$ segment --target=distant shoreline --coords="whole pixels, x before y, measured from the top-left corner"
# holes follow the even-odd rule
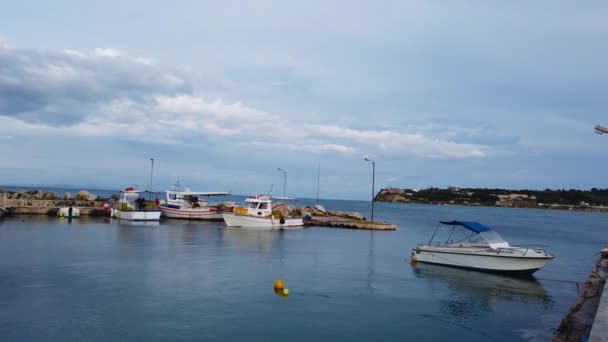
[[[543,191],[535,190],[482,189],[476,188],[464,188],[452,187],[447,189],[432,188],[424,189],[389,188],[380,190],[373,200],[377,202],[406,203],[444,205],[459,205],[466,206],[519,208],[553,210],[579,211],[586,212],[608,212],[608,189],[574,190],[553,190],[547,189]]]

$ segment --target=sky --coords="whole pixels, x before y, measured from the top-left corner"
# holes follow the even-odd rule
[[[363,158],[375,160],[375,190],[389,186],[413,188],[458,186],[524,189],[608,187],[608,137],[593,134],[595,124],[608,124],[608,1],[534,1],[238,1],[24,1],[3,3],[0,19],[0,185],[64,185],[110,189],[136,185],[145,189],[150,182],[150,158],[154,158],[153,190],[167,190],[177,181],[199,191],[229,191],[244,195],[269,192],[282,196],[284,173],[277,168],[287,170],[287,196],[316,197],[318,169],[321,198],[368,199],[371,195],[372,165]]]

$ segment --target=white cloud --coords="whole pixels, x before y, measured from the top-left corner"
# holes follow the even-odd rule
[[[110,48],[98,48],[94,49],[94,55],[105,57],[109,57],[112,58],[120,56],[124,54],[119,50]]]
[[[251,143],[269,149],[277,148],[316,153],[333,153],[347,155],[367,153],[388,158],[466,158],[485,157],[487,148],[473,144],[444,140],[426,132],[407,132],[396,130],[355,129],[344,125],[312,123],[269,112],[237,101],[226,101],[217,95],[210,99],[202,93],[196,94],[188,90],[196,88],[195,82],[146,58],[132,57],[119,49],[96,49],[90,53],[75,50],[49,51],[43,53],[20,49],[6,50],[0,58],[4,58],[7,72],[0,73],[0,89],[8,89],[0,94],[0,103],[1,133],[13,135],[51,135],[74,134],[84,137],[110,137],[168,144],[204,143],[211,138],[220,141],[227,138],[232,143]]]

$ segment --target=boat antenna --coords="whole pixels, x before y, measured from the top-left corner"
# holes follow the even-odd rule
[[[318,164],[318,169],[317,186],[317,190],[316,203],[318,206],[319,202],[319,191],[320,175],[320,164]]]
[[[180,191],[181,185],[180,181],[178,179],[174,185],[174,190],[176,191]]]
[[[269,198],[271,196],[272,192],[273,184],[271,184],[268,194]]]

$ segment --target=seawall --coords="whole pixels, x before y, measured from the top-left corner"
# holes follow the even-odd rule
[[[604,293],[606,280],[608,277],[608,246],[601,251],[599,260],[577,298],[562,321],[553,338],[553,342],[572,341],[583,341],[588,339],[589,342],[608,342],[608,293]]]

